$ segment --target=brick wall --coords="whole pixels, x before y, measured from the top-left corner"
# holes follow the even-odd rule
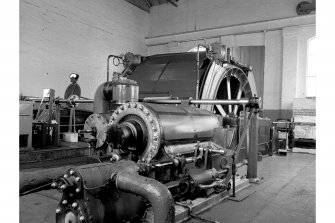
[[[64,92],[69,82],[68,75],[72,72],[76,72],[80,75],[79,82],[84,97],[93,98],[95,90],[106,78],[106,59],[109,54],[120,54],[129,51],[146,55],[145,38],[148,32],[149,22],[149,14],[122,0],[20,0],[20,94],[31,96],[42,96],[43,88],[52,88],[56,90],[56,96],[64,97]],[[111,70],[122,70],[122,66],[116,67],[111,66]]]

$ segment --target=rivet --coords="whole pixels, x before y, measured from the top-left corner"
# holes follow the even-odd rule
[[[67,200],[63,200],[62,204],[66,205],[68,203]]]
[[[84,221],[85,217],[84,216],[80,216],[79,219],[80,221]]]
[[[80,192],[80,188],[77,188],[76,191],[78,194]]]
[[[77,202],[74,202],[72,205],[73,208],[76,208],[78,206]]]
[[[56,210],[57,215],[59,213],[60,213],[61,210],[58,208]]]

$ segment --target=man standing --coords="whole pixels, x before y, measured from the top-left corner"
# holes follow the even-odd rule
[[[64,99],[68,99],[74,95],[80,98],[81,94],[81,89],[77,82],[79,78],[79,75],[75,73],[71,73],[69,77],[71,81],[71,83],[67,88],[64,95]],[[70,113],[69,128],[68,132],[72,132],[72,126],[74,129],[74,133],[76,132],[75,119],[75,106],[71,104],[69,104],[70,106]]]
[[[77,82],[79,78],[79,75],[75,73],[71,73],[69,77],[71,81],[71,83],[67,88],[64,95],[64,99],[68,99],[71,95],[77,95],[79,98],[81,95],[81,89],[79,85],[78,86]]]

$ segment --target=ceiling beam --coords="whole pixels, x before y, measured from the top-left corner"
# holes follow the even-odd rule
[[[174,0],[167,0],[167,1],[176,7],[178,7],[177,2]]]
[[[149,13],[150,13],[150,8],[144,1],[128,0],[124,0],[131,4]]]

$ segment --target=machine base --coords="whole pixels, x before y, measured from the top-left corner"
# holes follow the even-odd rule
[[[229,191],[225,191],[217,194],[213,194],[206,198],[198,198],[194,200],[190,201],[190,200],[180,203],[176,202],[175,205],[175,221],[176,223],[180,223],[185,221],[190,218],[189,212],[193,215],[199,214],[200,213],[210,208],[223,201],[224,200],[229,198]],[[236,192],[238,192],[250,186],[249,180],[245,178],[241,179],[236,179]],[[154,214],[152,208],[150,207],[147,211],[145,219],[148,222],[154,222]]]

